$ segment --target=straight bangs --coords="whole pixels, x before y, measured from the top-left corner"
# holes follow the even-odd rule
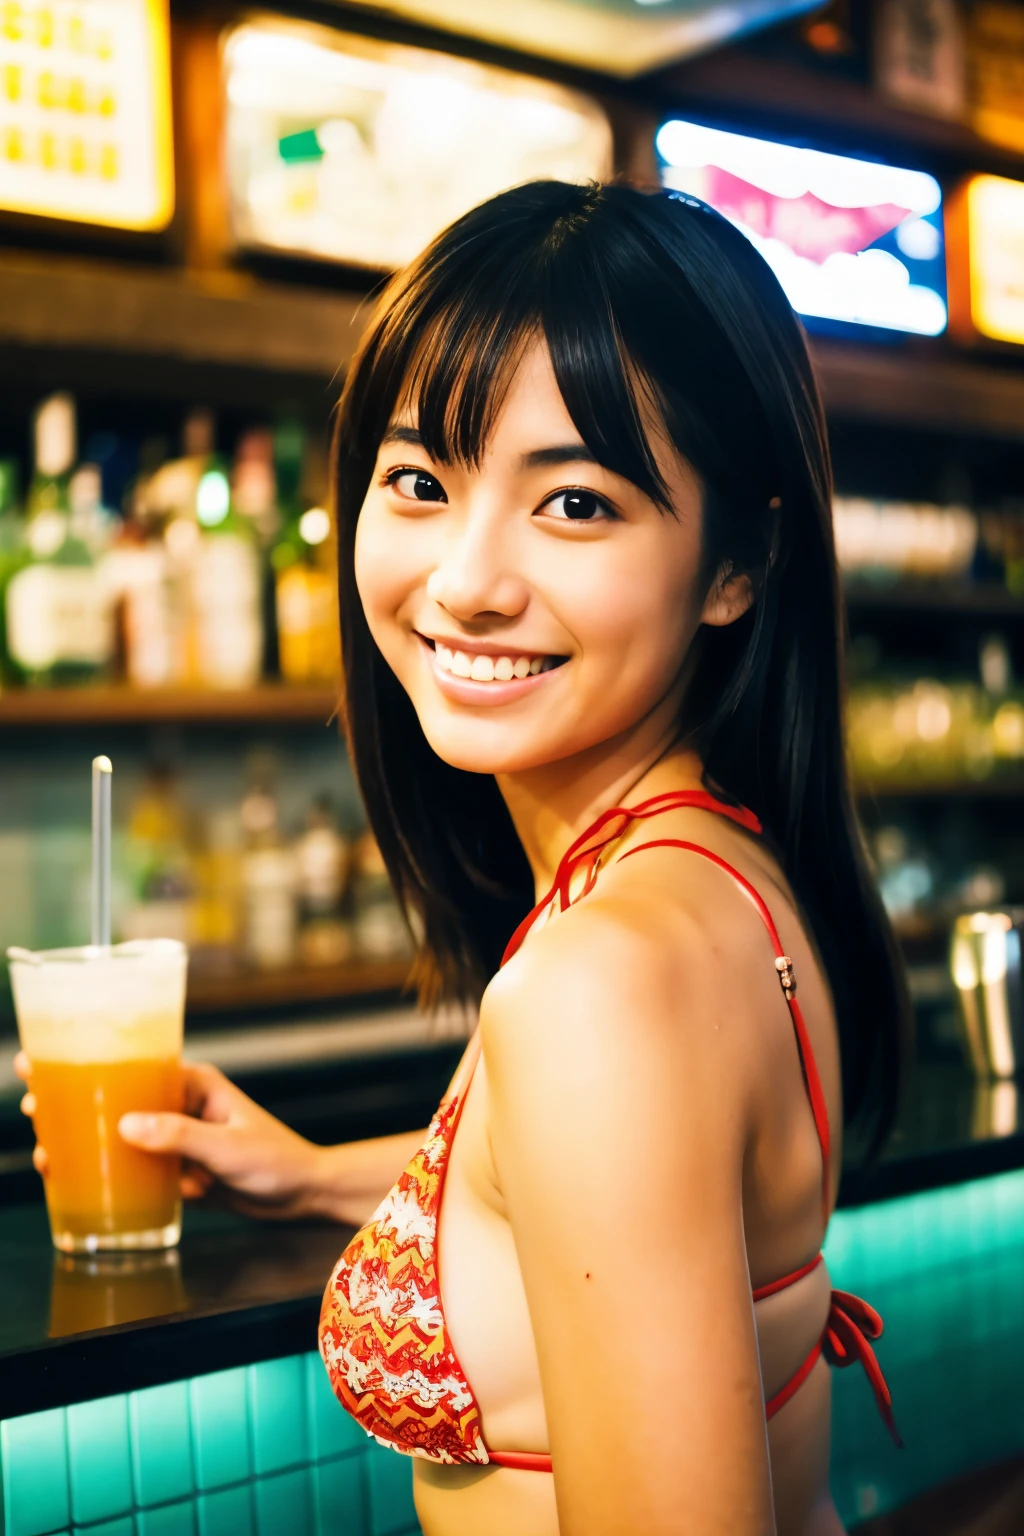
[[[421,436],[427,453],[439,463],[478,468],[514,375],[534,341],[545,342],[566,408],[583,442],[602,466],[634,484],[665,512],[673,511],[643,420],[663,419],[666,411],[656,386],[621,337],[605,284],[596,268],[583,275],[565,246],[537,251],[531,263],[512,258],[502,242],[492,262],[476,260],[461,272],[445,274],[432,267],[430,249],[396,294],[385,294],[386,315],[374,353],[371,379],[380,386],[375,420],[364,423],[376,447],[394,415],[408,415]],[[447,304],[435,285],[439,276],[448,275],[457,296]]]

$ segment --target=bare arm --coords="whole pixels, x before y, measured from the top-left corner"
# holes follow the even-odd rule
[[[184,1063],[186,1113],[139,1114],[123,1116],[119,1129],[125,1140],[146,1151],[179,1153],[184,1159],[182,1189],[186,1198],[201,1198],[211,1193],[245,1214],[276,1219],[316,1216],[360,1226],[375,1208],[423,1140],[424,1130],[325,1147],[309,1142],[260,1107],[211,1065]],[[30,1062],[21,1052],[14,1063],[18,1074],[30,1084]],[[46,1149],[36,1146],[34,1161],[39,1172],[46,1176]],[[35,1107],[31,1088],[22,1101],[22,1110],[31,1117]]]
[[[315,1149],[320,1155],[312,1193],[312,1208],[319,1214],[340,1222],[362,1225],[391,1188],[399,1174],[426,1140],[427,1129],[341,1144],[331,1147]]]
[[[493,1155],[516,1241],[539,1355],[562,1536],[669,1536],[687,1530],[706,1536],[770,1536],[775,1531],[762,1392],[742,1218],[742,1169],[750,1122],[740,1033],[731,1027],[740,988],[705,978],[707,951],[700,930],[654,934],[648,917],[632,924],[594,898],[540,933],[488,991],[482,1015]]]

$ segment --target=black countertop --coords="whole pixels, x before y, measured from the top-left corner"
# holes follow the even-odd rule
[[[979,1082],[956,1058],[919,1061],[913,1069],[898,1123],[881,1158],[870,1169],[848,1169],[844,1174],[839,1195],[840,1206],[860,1205],[989,1176],[1024,1166],[1024,1085],[1012,1080]]]
[[[315,1348],[320,1302],[328,1277],[353,1230],[338,1225],[256,1222],[219,1211],[187,1209],[180,1249],[153,1254],[71,1257],[53,1252],[43,1203],[28,1203],[0,1209],[0,1419]]]
[[[7,1185],[21,1203],[3,1204],[4,1181],[0,1179],[0,1418],[315,1348],[320,1301],[330,1270],[348,1240],[348,1229],[327,1224],[255,1223],[223,1211],[189,1209],[179,1251],[149,1256],[71,1258],[52,1252],[38,1180],[26,1170]],[[871,1170],[845,1174],[839,1203],[858,1205],[1024,1167],[1021,1094],[1016,1083],[977,1084],[954,1057],[918,1063],[899,1124],[883,1157]],[[399,1052],[361,1067],[353,1060],[285,1067],[252,1076],[225,1061],[255,1097],[318,1139],[368,1134],[425,1124],[462,1047],[451,1039],[424,1051]]]

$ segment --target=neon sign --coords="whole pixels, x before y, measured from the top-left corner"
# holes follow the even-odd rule
[[[991,339],[1019,344],[1024,343],[1024,183],[990,175],[976,175],[969,180],[964,193],[952,200],[953,222],[950,239],[951,274],[958,279],[964,275],[956,268],[966,265],[970,323],[976,333]],[[956,288],[966,286],[958,280]]]
[[[659,130],[656,141],[664,186],[700,198],[729,219],[750,239],[771,266],[795,310],[803,316],[927,335],[941,334],[947,323],[941,188],[927,173],[726,132],[681,120],[669,120]]]

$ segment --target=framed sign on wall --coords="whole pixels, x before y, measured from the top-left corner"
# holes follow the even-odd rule
[[[151,231],[164,228],[174,213],[169,30],[166,0],[3,0],[0,25],[0,210],[129,230]]]
[[[969,341],[985,340],[1024,345],[1024,183],[999,176],[981,174],[970,177],[950,199],[948,206],[951,326],[959,338]]]
[[[583,181],[611,174],[613,134],[604,111],[589,96],[537,78],[435,51],[342,34],[325,27],[269,19],[245,23],[227,36],[223,51],[226,171],[232,235],[242,249],[285,252],[386,271],[403,265],[447,224],[482,200],[513,185],[539,177]]]

